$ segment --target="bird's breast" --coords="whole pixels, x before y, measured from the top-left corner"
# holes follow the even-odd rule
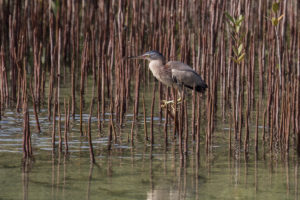
[[[149,68],[151,71],[154,77],[155,76],[159,81],[160,79],[160,74],[161,62],[157,61],[151,61],[149,64]]]
[[[173,81],[172,83],[172,78],[171,71],[167,68],[160,62],[157,62],[153,61],[149,63],[149,68],[153,74],[153,75],[157,80],[170,87],[172,87]]]

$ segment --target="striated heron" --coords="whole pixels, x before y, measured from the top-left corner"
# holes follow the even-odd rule
[[[181,62],[177,61],[170,61],[166,63],[164,56],[160,53],[156,51],[149,51],[139,56],[129,57],[129,59],[147,59],[149,62],[149,67],[155,78],[164,84],[175,89],[180,90],[184,87],[191,89],[195,89],[195,91],[202,93],[206,91],[207,85],[202,79],[200,75],[189,66]],[[162,107],[165,107],[168,103],[172,103],[175,101],[164,101]],[[181,101],[181,98],[178,100]]]

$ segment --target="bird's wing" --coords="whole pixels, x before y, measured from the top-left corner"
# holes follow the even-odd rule
[[[207,86],[198,73],[195,71],[189,66],[181,62],[177,61],[171,61],[167,63],[166,66],[169,66],[171,69],[173,81],[180,85],[183,85],[187,87],[193,89],[191,88],[195,87],[197,91],[204,91]]]
[[[166,65],[160,68],[159,69],[159,75],[158,80],[167,85],[168,86],[172,87],[173,83],[172,73],[172,69],[170,68],[171,67]]]

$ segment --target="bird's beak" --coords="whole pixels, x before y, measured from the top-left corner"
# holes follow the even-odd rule
[[[145,59],[145,55],[142,55],[138,56],[133,56],[127,58],[129,59]]]

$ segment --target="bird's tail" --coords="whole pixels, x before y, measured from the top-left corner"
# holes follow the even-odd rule
[[[201,84],[196,86],[195,89],[197,92],[204,93],[206,89],[207,87],[208,89],[208,85],[203,81]]]

